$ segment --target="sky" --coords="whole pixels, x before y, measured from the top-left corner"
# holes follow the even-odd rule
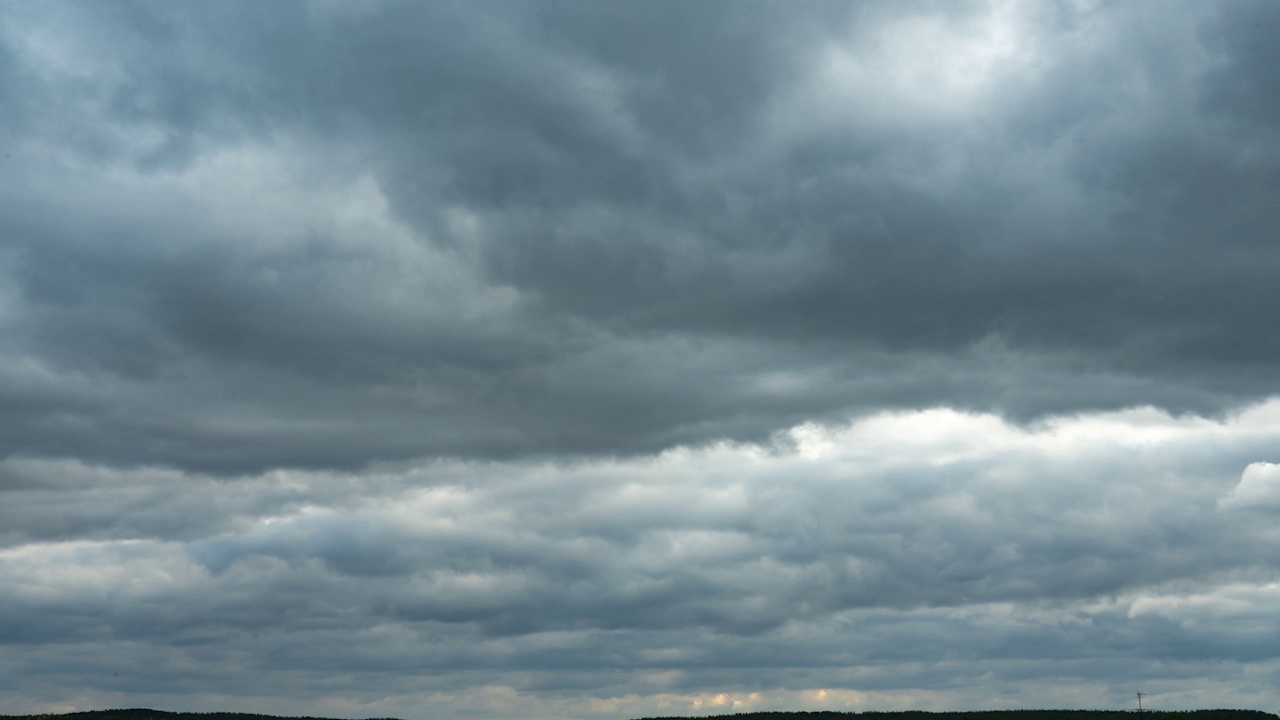
[[[1103,708],[1207,708],[1280,709],[1280,48],[1280,4],[1269,1],[778,1],[90,2],[0,2],[0,713],[129,707],[417,720],[596,720],[768,710]]]

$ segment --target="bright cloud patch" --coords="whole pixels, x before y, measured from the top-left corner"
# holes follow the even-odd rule
[[[1220,506],[1226,509],[1256,508],[1271,509],[1280,508],[1280,464],[1265,462],[1255,462],[1248,465],[1243,472],[1238,483],[1220,502]]]

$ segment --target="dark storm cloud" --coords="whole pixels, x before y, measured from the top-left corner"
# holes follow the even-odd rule
[[[1266,121],[1267,49],[1250,34],[1271,26],[1267,5],[1199,6],[1175,13],[1151,5],[1007,9],[992,6],[698,5],[466,4],[175,8],[144,3],[12,10],[3,87],[17,101],[5,216],[7,452],[235,471],[279,466],[340,466],[430,454],[631,453],[725,437],[759,439],[798,422],[886,408],[954,404],[1022,416],[1142,404],[1212,413],[1266,396],[1276,385],[1274,323],[1276,136]],[[371,209],[408,238],[392,244],[377,228],[335,225],[333,205],[362,187],[383,207]],[[263,202],[257,213],[223,223],[211,205],[233,215],[237,182]]]

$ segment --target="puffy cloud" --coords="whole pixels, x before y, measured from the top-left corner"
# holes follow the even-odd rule
[[[1239,483],[1226,495],[1222,498],[1219,504],[1224,509],[1259,508],[1275,509],[1280,506],[1280,465],[1267,462],[1255,462],[1248,465],[1242,473]]]

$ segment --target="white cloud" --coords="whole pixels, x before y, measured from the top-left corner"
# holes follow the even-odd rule
[[[1219,502],[1220,507],[1227,510],[1233,510],[1250,508],[1269,509],[1280,509],[1280,464],[1265,462],[1255,462],[1249,464],[1242,473],[1239,482]]]

